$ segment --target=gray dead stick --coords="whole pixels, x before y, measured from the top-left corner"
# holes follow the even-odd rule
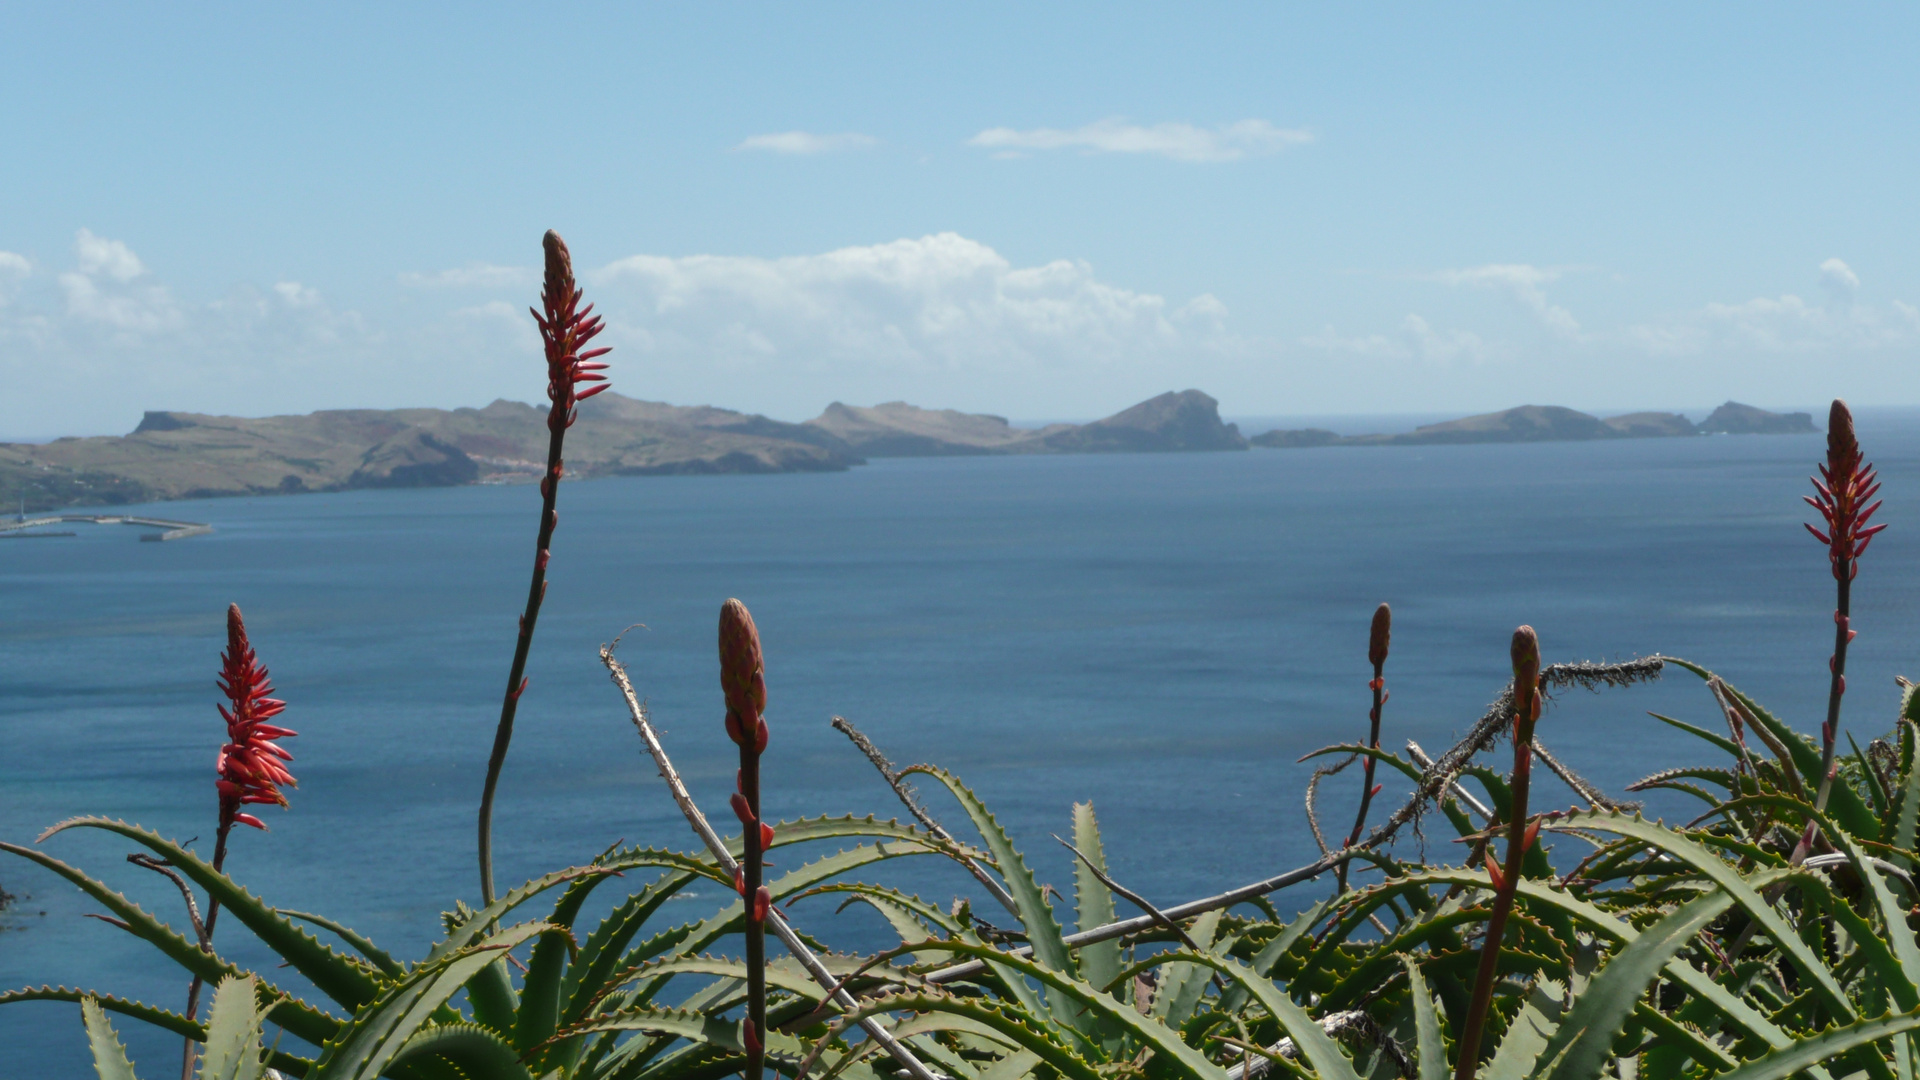
[[[694,802],[667,755],[649,720],[645,706],[639,702],[624,668],[612,655],[616,643],[600,648],[600,657],[627,703],[631,717],[671,794],[695,832],[725,872],[733,873],[738,866],[723,841]],[[780,910],[770,907],[767,922],[776,935],[816,981],[829,990],[836,1005],[853,1012],[860,1006],[793,930]],[[874,1017],[859,1020],[859,1026],[917,1080],[946,1080],[932,1071]]]

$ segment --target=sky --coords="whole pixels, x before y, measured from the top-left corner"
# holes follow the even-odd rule
[[[1730,398],[1767,406],[1920,404],[1920,63],[1920,9],[1910,5],[784,5],[73,4],[0,6],[0,439],[127,432],[149,408],[252,416],[345,407],[462,406],[540,398],[545,380],[531,321],[543,230],[559,230],[608,326],[614,388],[633,397],[807,419],[828,404],[902,401],[1024,418],[1095,418],[1167,389],[1206,389],[1229,415],[1480,412],[1531,402],[1605,411],[1706,408]]]

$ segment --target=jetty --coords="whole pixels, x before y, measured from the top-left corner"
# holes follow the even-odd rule
[[[12,521],[0,520],[0,538],[20,539],[38,537],[75,536],[74,532],[31,532],[27,530],[68,523],[86,523],[104,525],[131,525],[160,530],[142,534],[139,539],[144,542],[162,542],[211,533],[214,529],[210,524],[179,521],[136,515],[62,515],[28,518],[22,514]]]

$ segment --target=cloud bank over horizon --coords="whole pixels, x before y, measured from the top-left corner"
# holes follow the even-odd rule
[[[1399,276],[1423,305],[1364,327],[1331,324],[1283,336],[1254,334],[1212,293],[1174,299],[1105,279],[1087,261],[1063,258],[1022,267],[979,240],[947,232],[788,257],[635,254],[580,268],[588,294],[608,320],[616,389],[631,396],[807,418],[835,399],[865,404],[894,399],[1026,418],[1094,418],[1166,389],[1202,388],[1220,398],[1228,415],[1329,412],[1484,411],[1529,401],[1585,408],[1696,405],[1731,395],[1773,405],[1815,401],[1841,391],[1830,365],[1906,374],[1883,385],[1892,402],[1920,400],[1920,309],[1898,298],[1872,302],[1860,274],[1837,256],[1807,269],[1813,296],[1788,291],[1613,322],[1582,315],[1559,292],[1597,274],[1588,268],[1509,263],[1457,266]],[[60,267],[0,250],[0,375],[12,391],[0,405],[0,438],[126,432],[146,408],[261,416],[321,408],[480,405],[497,397],[533,401],[541,390],[537,342],[525,306],[538,290],[538,267],[477,264],[396,274],[390,308],[353,310],[299,280],[235,284],[215,299],[184,300],[125,242],[81,228]],[[1600,370],[1614,387],[1643,383],[1632,400],[1593,391]],[[1477,298],[1505,309],[1482,317],[1455,302]],[[1371,409],[1326,389],[1329,385],[1363,394]]]

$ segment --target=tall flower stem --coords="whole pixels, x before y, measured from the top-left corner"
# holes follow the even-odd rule
[[[1379,749],[1382,708],[1388,697],[1384,682],[1384,666],[1389,650],[1391,625],[1391,612],[1388,604],[1382,603],[1377,607],[1372,620],[1369,643],[1369,660],[1372,666],[1373,678],[1369,684],[1372,695],[1372,705],[1369,716],[1370,723],[1369,748]],[[1360,839],[1372,800],[1379,790],[1374,781],[1376,758],[1369,756],[1364,759],[1362,796],[1352,829],[1344,847],[1350,847]],[[1350,863],[1342,862],[1336,872],[1339,890],[1345,891]]]
[[[232,827],[239,822],[265,831],[266,825],[258,817],[241,809],[247,805],[289,805],[279,786],[297,784],[285,763],[293,757],[275,741],[297,733],[268,722],[283,713],[286,703],[273,698],[269,674],[250,644],[241,611],[235,603],[227,611],[228,649],[223,653],[219,685],[230,703],[219,708],[228,730],[228,742],[221,747],[216,762],[218,809],[216,842],[212,865],[215,872],[222,873]],[[219,908],[218,899],[209,894],[207,915],[200,927],[201,948],[211,953],[211,941]],[[193,1040],[188,1038],[183,1053],[182,1080],[191,1080],[196,1051]],[[190,984],[186,1016],[194,1019],[203,980],[197,974]]]
[[[533,571],[489,761],[478,818],[478,854],[483,903],[491,904],[495,898],[492,863],[492,815],[497,785],[510,745],[519,701],[529,681],[524,672],[546,588],[551,539],[557,524],[556,493],[564,471],[563,448],[566,430],[576,421],[576,404],[608,388],[599,372],[608,365],[592,361],[611,350],[604,348],[582,351],[582,347],[603,329],[602,319],[590,316],[592,305],[580,309],[581,292],[576,285],[567,246],[557,233],[550,230],[544,235],[545,274],[542,298],[544,312],[532,312],[542,335],[549,376],[549,444],[546,468],[540,484],[542,506]],[[582,392],[580,383],[598,383]]]
[[[1850,625],[1850,583],[1858,572],[1858,556],[1865,551],[1872,537],[1886,526],[1866,524],[1882,503],[1863,506],[1880,490],[1873,465],[1863,463],[1849,407],[1837,398],[1832,404],[1829,417],[1827,462],[1820,467],[1821,478],[1812,480],[1818,495],[1804,499],[1823,516],[1826,532],[1807,524],[1808,531],[1829,548],[1831,571],[1836,581],[1835,642],[1830,661],[1830,687],[1827,714],[1823,728],[1822,773],[1814,804],[1821,809],[1826,807],[1834,776],[1839,717],[1846,686],[1845,669],[1848,645],[1855,635]],[[1810,830],[1800,847],[1809,845],[1812,834]]]
[[[766,1024],[765,924],[770,904],[770,892],[763,884],[764,850],[772,842],[773,830],[761,820],[759,761],[768,743],[769,731],[763,715],[767,697],[762,652],[756,627],[746,607],[735,598],[723,604],[719,625],[721,681],[726,703],[726,732],[739,748],[738,790],[730,801],[743,829],[743,853],[736,887],[742,897],[746,915],[745,938],[748,1013],[742,1037],[748,1055],[744,1080],[760,1080],[763,1071]]]
[[[1486,929],[1475,985],[1459,1040],[1455,1080],[1473,1080],[1480,1056],[1486,1020],[1490,1009],[1505,925],[1512,911],[1526,851],[1537,835],[1538,824],[1528,824],[1527,811],[1533,731],[1541,710],[1539,641],[1532,627],[1524,625],[1515,630],[1511,648],[1513,667],[1514,764],[1511,778],[1511,809],[1504,871],[1487,854],[1487,865],[1495,890],[1495,902]]]

